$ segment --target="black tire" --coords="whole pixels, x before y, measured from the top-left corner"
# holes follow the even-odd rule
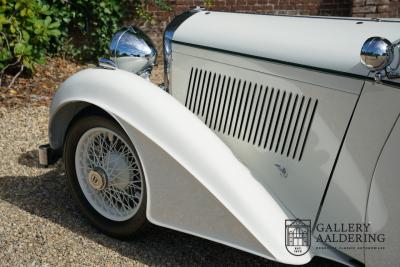
[[[146,185],[140,160],[138,164],[143,178],[143,198],[137,211],[132,218],[125,221],[114,221],[105,217],[95,210],[86,198],[79,184],[76,173],[75,160],[76,147],[82,135],[87,131],[96,127],[102,127],[113,131],[119,135],[130,147],[139,160],[136,150],[129,138],[120,126],[112,119],[97,115],[90,115],[77,119],[69,128],[65,139],[63,156],[68,186],[70,190],[72,197],[79,208],[84,215],[92,224],[103,232],[118,239],[129,240],[144,232],[149,223],[146,217],[146,208],[147,202]]]

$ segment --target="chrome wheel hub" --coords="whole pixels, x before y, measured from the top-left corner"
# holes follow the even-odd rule
[[[88,178],[88,182],[91,187],[96,190],[101,190],[105,189],[108,183],[107,180],[107,174],[100,168],[95,168],[95,170],[91,170],[88,174],[87,176]]]
[[[143,174],[139,160],[137,156],[129,145],[117,134],[109,129],[100,127],[98,128],[92,128],[83,134],[78,142],[75,155],[75,163],[77,176],[79,184],[86,198],[93,208],[102,215],[107,218],[114,221],[124,221],[129,219],[134,216],[140,206],[143,197],[144,183]]]

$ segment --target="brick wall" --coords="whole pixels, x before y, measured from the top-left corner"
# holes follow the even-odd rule
[[[388,17],[399,17],[400,13],[400,0],[353,0],[352,16],[357,17],[379,17],[383,18]]]
[[[267,14],[303,15],[318,15],[319,13],[320,0],[214,0],[213,5],[210,10],[241,12],[245,12]],[[171,12],[160,11],[158,8],[151,4],[149,4],[147,9],[154,17],[157,23],[165,24],[169,21],[176,15],[193,7],[202,5],[203,1],[197,0],[169,0],[168,2],[172,8]]]
[[[319,8],[319,0],[214,0],[211,10],[232,11],[239,12],[243,12],[276,14],[299,15],[317,15]],[[190,0],[170,0],[170,2],[176,11],[186,10],[190,7],[202,5],[202,1]]]
[[[319,15],[324,16],[343,16],[348,17],[346,16],[351,16],[352,6],[352,0],[321,0],[320,2]]]
[[[213,0],[213,6],[208,9],[213,10],[270,14],[301,15],[343,16],[366,17],[400,17],[400,0]],[[166,24],[175,16],[194,7],[203,5],[203,1],[199,0],[166,0],[172,8],[171,12],[162,11],[157,7],[153,5],[154,1],[150,1],[147,7],[147,11],[153,15],[154,19],[154,24],[152,28],[157,27],[161,29],[165,28]],[[127,17],[126,22],[137,22],[134,17]]]

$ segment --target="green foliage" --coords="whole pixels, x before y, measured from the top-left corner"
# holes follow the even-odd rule
[[[2,73],[6,67],[18,65],[31,71],[34,69],[34,63],[43,63],[50,41],[55,37],[60,35],[59,26],[60,28],[60,21],[54,18],[54,10],[40,1],[36,0],[0,0],[0,68]]]
[[[48,4],[57,9],[57,17],[61,22],[61,27],[62,35],[54,50],[67,56],[83,60],[93,60],[106,53],[111,36],[121,25],[121,19],[123,14],[123,10],[121,1],[115,0],[76,0],[72,1],[60,0],[46,0]]]
[[[62,0],[47,0],[45,1],[57,10],[57,17],[61,22],[62,38],[59,38],[59,42],[55,48],[60,53],[64,55],[82,60],[95,60],[100,56],[107,54],[110,40],[112,36],[122,25],[122,17],[133,11],[137,18],[150,22],[153,18],[151,13],[147,11],[148,4],[153,4],[163,11],[171,11],[172,9],[167,0],[76,0],[72,1]],[[202,0],[207,7],[212,4],[213,0]],[[127,8],[133,6],[134,10]]]
[[[148,21],[153,19],[152,15],[147,9],[148,5],[152,4],[164,11],[171,11],[172,9],[167,0],[0,0],[0,84],[1,76],[5,69],[11,66],[19,66],[32,71],[35,63],[43,63],[46,55],[50,52],[81,60],[94,60],[103,55],[107,54],[110,40],[112,36],[122,25],[122,17],[133,11],[137,18]],[[203,0],[204,5],[208,7],[212,5],[213,0]],[[127,8],[133,6],[134,10]]]

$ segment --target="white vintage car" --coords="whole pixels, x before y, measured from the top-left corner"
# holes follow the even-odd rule
[[[63,156],[69,186],[77,204],[89,221],[109,235],[123,239],[131,239],[151,223],[219,242],[278,262],[290,264],[306,264],[315,256],[324,257],[351,266],[398,266],[400,259],[400,198],[398,192],[400,188],[400,87],[399,52],[400,22],[392,20],[285,16],[277,16],[215,12],[197,8],[177,16],[167,27],[164,37],[165,83],[160,86],[152,84],[148,78],[156,61],[157,53],[150,39],[136,27],[125,27],[115,35],[110,46],[112,58],[100,60],[99,67],[80,71],[64,82],[54,96],[50,111],[49,144],[39,147],[40,162],[46,166]]]

